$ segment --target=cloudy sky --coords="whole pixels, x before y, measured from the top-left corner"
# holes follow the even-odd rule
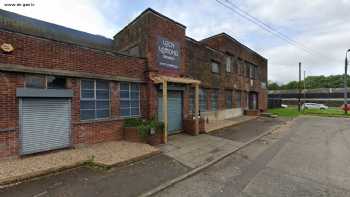
[[[218,33],[225,32],[232,36],[244,44],[261,54],[269,60],[269,79],[280,83],[298,79],[298,62],[302,62],[303,68],[307,75],[321,75],[339,74],[343,72],[344,66],[345,51],[350,47],[350,0],[271,0],[267,2],[260,0],[230,0],[232,4],[227,4],[230,6],[235,5],[279,32],[296,42],[297,47],[266,31],[220,4],[214,0],[89,0],[1,0],[0,8],[35,18],[91,33],[105,36],[110,38],[145,9],[150,7],[187,26],[187,35],[195,39],[199,40]],[[5,3],[33,3],[35,6],[23,7],[4,7]]]

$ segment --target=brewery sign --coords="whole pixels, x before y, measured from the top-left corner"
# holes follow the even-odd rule
[[[176,42],[170,41],[167,39],[162,37],[158,37],[157,46],[157,60],[159,64],[159,66],[164,67],[176,69],[178,69],[180,65],[180,47],[178,43]]]

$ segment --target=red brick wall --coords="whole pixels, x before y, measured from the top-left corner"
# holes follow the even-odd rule
[[[16,97],[16,87],[23,87],[23,75],[20,75],[13,73],[0,72],[0,107],[1,105],[0,112],[0,157],[6,157],[14,155],[17,153],[19,147],[18,138],[19,131],[18,124],[18,100]]]
[[[120,32],[114,36],[114,48],[116,51],[127,52],[131,48],[138,47],[140,56],[146,58],[147,58],[147,66],[148,72],[154,72],[166,75],[177,76],[185,75],[185,28],[171,21],[152,12],[145,13],[135,21],[130,24]],[[157,40],[159,36],[163,37],[171,41],[176,42],[180,45],[181,54],[180,69],[169,69],[159,66],[157,62]],[[147,84],[147,92],[146,94],[148,98],[147,111],[147,118],[157,118],[157,87],[152,81],[148,79]]]
[[[147,57],[149,68],[152,70],[157,70],[163,74],[176,76],[183,75],[185,71],[185,42],[185,28],[173,22],[166,19],[153,14],[148,14],[149,20],[148,36],[147,41]],[[179,69],[168,69],[164,67],[160,67],[157,63],[157,41],[159,36],[166,38],[170,41],[175,42],[179,44],[181,53],[180,52],[181,59]]]
[[[116,51],[127,52],[131,48],[138,47],[140,56],[147,58],[148,62],[148,69],[153,72],[160,72],[160,73],[174,76],[178,76],[184,74],[185,70],[184,63],[186,54],[185,51],[185,27],[178,24],[170,20],[160,16],[150,11],[145,13],[135,21],[134,21],[116,35],[114,37],[114,46]],[[169,69],[159,66],[157,62],[157,40],[159,36],[163,37],[173,42],[176,42],[180,45],[181,55],[180,69]]]
[[[15,49],[12,53],[0,53],[0,63],[15,64],[36,68],[42,68],[63,70],[89,73],[107,75],[113,75],[138,78],[144,80],[144,72],[146,68],[146,63],[144,59],[130,57],[119,55],[114,55],[105,52],[82,47],[72,44],[57,42],[52,40],[37,38],[17,33],[14,33],[0,30],[0,43],[11,43]]]
[[[123,122],[120,116],[119,103],[120,102],[119,95],[119,83],[115,82],[110,82],[111,97],[110,103],[111,113],[111,117],[105,120],[89,121],[80,121],[80,79],[70,79],[71,88],[73,89],[74,93],[72,100],[72,130],[73,144],[92,144],[107,141],[115,140],[119,140],[123,139]],[[147,97],[143,96],[146,94],[146,86],[141,84],[140,89],[141,95],[140,93],[141,116],[147,116]]]
[[[143,80],[146,67],[146,61],[142,59],[110,54],[104,52],[78,46],[71,44],[62,43],[46,39],[37,38],[21,34],[4,31],[0,31],[0,43],[9,43],[13,45],[15,49],[12,53],[6,53],[0,52],[0,63],[20,65],[35,68],[42,68],[81,72],[106,75],[113,75],[137,78]],[[91,144],[113,140],[121,140],[123,136],[122,126],[123,122],[119,113],[119,86],[117,82],[110,82],[111,92],[111,119],[100,121],[80,122],[80,80],[76,78],[69,78],[66,85],[73,90],[74,94],[72,101],[72,142],[74,145],[83,144]],[[19,130],[18,125],[18,100],[16,97],[16,87],[23,87],[23,74],[16,73],[0,72],[0,104],[1,108],[0,119],[0,157],[5,157],[14,155],[18,155],[20,144],[18,141]],[[143,84],[141,87],[141,107],[142,115],[147,116],[147,107],[148,97],[146,96],[146,88]]]
[[[254,86],[249,85],[251,80],[231,72],[232,74],[225,78],[225,87],[231,86],[228,84],[232,84],[232,78],[237,84],[237,88],[242,90],[258,92],[259,109],[265,111],[267,108],[267,97],[265,97],[267,90],[261,87],[261,82],[267,82],[267,60],[253,52],[246,47],[236,41],[234,41],[227,36],[223,34],[218,36],[216,36],[203,41],[204,43],[211,47],[223,52],[239,57],[243,60],[247,61],[256,65],[258,65],[259,69],[259,80],[254,80]],[[225,62],[223,62],[223,67],[225,66]],[[246,106],[247,104],[245,101],[244,103]]]
[[[267,79],[267,61],[261,57],[248,51],[249,50],[240,44],[236,44],[224,37],[220,37],[214,39],[206,40],[202,43],[191,40],[187,40],[186,45],[186,63],[187,73],[194,78],[202,81],[202,87],[210,89],[215,88],[219,88],[219,100],[218,104],[219,110],[225,109],[225,95],[222,93],[225,89],[230,90],[234,89],[249,92],[258,92],[259,98],[259,109],[266,110],[267,99],[263,95],[267,94],[267,90],[261,87],[261,82]],[[235,69],[230,72],[226,72],[226,52],[239,57],[243,60],[256,64],[260,67],[259,74],[260,72],[259,80],[253,80],[254,82],[252,86],[251,80],[239,72],[242,68],[238,67],[238,73]],[[220,63],[220,73],[211,73],[211,60]],[[247,106],[247,101],[242,99],[242,108]],[[217,50],[207,48],[206,44],[211,45],[209,46]],[[208,99],[210,99],[210,94],[208,94]],[[210,100],[209,105],[210,107]]]

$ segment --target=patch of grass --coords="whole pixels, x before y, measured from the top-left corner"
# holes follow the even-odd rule
[[[303,114],[310,115],[314,115],[328,117],[350,117],[350,114],[346,115],[345,115],[343,110],[339,108],[329,108],[325,110],[311,109],[304,110]]]
[[[269,109],[268,112],[282,117],[295,117],[300,115],[301,113],[302,112],[298,112],[298,109],[294,107],[291,107],[287,108],[279,108]]]
[[[313,109],[308,109],[301,112],[298,112],[298,108],[296,107],[290,107],[286,108],[281,108],[269,109],[268,112],[282,117],[295,117],[301,115],[310,115],[326,117],[350,117],[350,114],[346,115],[348,116],[345,115],[343,110],[339,108],[330,108],[325,110]]]

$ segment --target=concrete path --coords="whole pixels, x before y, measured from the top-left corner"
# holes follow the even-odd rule
[[[287,196],[294,197],[333,196],[345,197],[350,196],[350,119],[336,118],[306,117],[297,118],[288,128],[275,132],[259,140],[201,172],[166,189],[155,196],[189,196],[193,197],[198,196],[237,196],[248,197],[259,196],[263,197],[267,196],[274,197]]]
[[[0,196],[3,197],[110,197],[114,196],[131,197],[136,196],[142,192],[155,187],[162,183],[167,181],[187,172],[189,169],[178,162],[164,155],[160,154],[131,164],[127,166],[119,167],[114,167],[108,170],[104,170],[87,167],[82,167],[75,169],[68,170],[52,176],[43,177],[37,180],[33,180],[29,182],[25,182],[21,184],[0,190]]]
[[[210,135],[227,139],[237,142],[243,143],[248,141],[256,136],[260,135],[268,130],[270,130],[274,127],[279,126],[285,122],[291,119],[272,118],[260,117],[250,121],[244,122],[235,126],[222,129],[211,132]]]
[[[204,134],[197,136],[192,136],[184,134],[177,134],[179,135],[170,136],[168,144],[162,145],[158,148],[166,155],[175,159],[188,167],[195,168],[200,166],[224,155],[240,146],[242,143],[224,139],[222,138]]]
[[[281,119],[263,118],[253,118],[249,117],[250,121],[246,121],[238,125],[229,127],[210,132],[210,135],[206,134],[202,134],[198,136],[192,136],[185,134],[181,134],[170,136],[168,144],[158,146],[163,153],[189,167],[194,168],[201,166],[231,152],[239,147],[246,142],[273,128],[279,126],[285,122]]]
[[[58,151],[52,152],[29,156],[22,158],[3,161],[0,162],[0,186],[15,181],[19,181],[33,177],[54,172],[60,170],[75,167],[88,161],[99,165],[108,166],[118,165],[127,162],[129,162],[147,157],[159,153],[158,149],[147,144],[137,143],[133,143],[122,141],[112,141],[114,142],[109,142],[97,144],[84,148],[60,150]]]
[[[240,116],[233,118],[229,119],[213,121],[210,122],[205,124],[205,132],[209,133],[217,130],[223,128],[230,127],[236,125],[238,125],[247,121],[252,120],[258,118],[255,116]]]

